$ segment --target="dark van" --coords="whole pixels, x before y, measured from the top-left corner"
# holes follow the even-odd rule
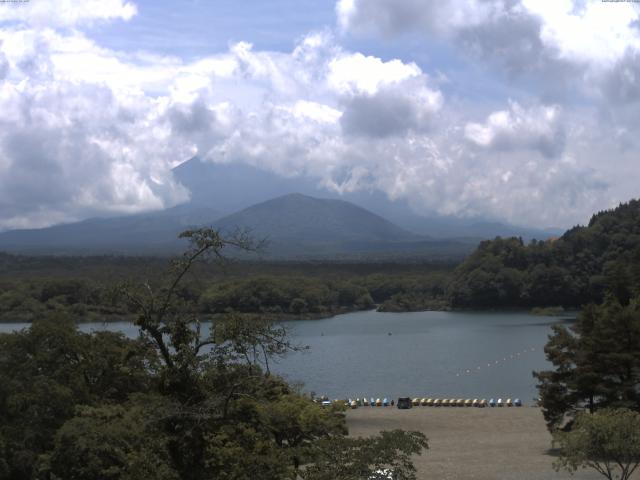
[[[410,398],[408,397],[399,397],[397,403],[397,408],[400,409],[411,409],[412,407],[412,402]]]

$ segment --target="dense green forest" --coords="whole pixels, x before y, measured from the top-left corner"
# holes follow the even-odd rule
[[[209,229],[188,232],[193,246],[164,273],[148,281],[121,283],[112,294],[127,303],[141,332],[138,339],[129,339],[116,332],[81,333],[65,311],[49,310],[37,317],[30,328],[0,337],[0,478],[11,480],[141,480],[265,479],[344,480],[356,478],[386,478],[380,472],[391,468],[398,479],[416,479],[411,457],[427,449],[427,440],[421,432],[388,431],[372,437],[348,438],[343,405],[321,406],[269,371],[269,359],[296,349],[287,338],[285,329],[262,317],[230,312],[216,319],[208,336],[201,336],[197,321],[199,305],[182,291],[182,283],[201,258],[210,253],[216,255],[232,243]],[[90,302],[93,289],[84,290],[72,281],[66,290],[51,290],[50,284],[43,284],[40,293]]]
[[[216,315],[231,311],[267,314],[277,319],[322,317],[355,310],[378,308],[384,311],[400,311],[441,308],[446,305],[444,297],[448,276],[455,265],[444,263],[325,263],[267,262],[251,263],[238,261],[221,264],[194,266],[180,291],[181,296],[194,301],[202,315]],[[77,321],[108,321],[131,317],[132,312],[128,304],[113,294],[119,285],[129,280],[145,281],[161,274],[165,259],[120,257],[27,257],[0,255],[0,321],[32,321],[47,312],[64,313]]]
[[[556,240],[542,242],[534,241],[526,246],[521,239],[499,239],[482,242],[474,253],[455,270],[448,285],[447,296],[452,308],[481,308],[555,306],[578,307],[591,302],[602,303],[605,292],[610,291],[624,304],[640,291],[640,201],[633,200],[614,209],[595,214],[587,226],[572,228]]]
[[[591,302],[602,303],[605,292],[610,291],[624,304],[640,291],[640,202],[634,200],[615,209],[595,214],[587,226],[573,228],[557,239],[550,241],[533,241],[528,244],[517,238],[486,240],[460,265],[443,262],[249,262],[237,261],[215,266],[197,266],[185,281],[180,294],[194,301],[202,315],[216,315],[231,311],[272,315],[276,319],[321,317],[357,310],[376,308],[381,311],[403,311],[484,308],[580,307]],[[114,289],[127,279],[143,280],[157,276],[165,263],[165,259],[126,257],[29,257],[0,254],[0,321],[30,321],[46,312],[64,312],[78,321],[106,321],[129,317],[132,313],[129,306],[113,295]]]

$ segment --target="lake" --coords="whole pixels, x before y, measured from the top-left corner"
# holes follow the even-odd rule
[[[272,369],[293,382],[303,382],[306,390],[334,398],[420,396],[447,398],[519,398],[529,404],[537,393],[531,371],[550,368],[542,352],[553,323],[570,323],[568,318],[535,316],[527,313],[487,312],[440,312],[386,313],[367,311],[341,315],[328,319],[285,322],[294,342],[311,347],[308,351],[291,354],[271,365]],[[110,329],[122,331],[130,337],[138,333],[132,324],[123,322],[110,324],[90,323],[80,325],[82,331]],[[26,324],[1,324],[0,332],[23,328]]]

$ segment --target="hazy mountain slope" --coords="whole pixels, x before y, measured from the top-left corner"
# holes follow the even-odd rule
[[[163,253],[181,248],[182,242],[177,240],[177,235],[188,227],[211,223],[221,216],[215,209],[184,205],[162,211],[112,218],[95,218],[75,223],[60,225],[42,229],[16,230],[0,234],[0,250],[28,253],[81,253],[85,252],[116,253]]]
[[[256,234],[275,238],[318,242],[335,241],[408,241],[420,239],[419,236],[402,229],[381,217],[346,201],[331,199],[321,199],[298,194],[289,194],[253,206],[219,220],[213,225],[227,231],[236,226],[249,226]]]
[[[196,157],[174,168],[173,172],[177,180],[191,191],[193,204],[207,205],[229,214],[257,203],[263,202],[278,196],[296,192],[309,196],[339,199],[353,203],[383,217],[409,231],[435,238],[461,238],[486,239],[498,236],[520,236],[527,240],[532,238],[543,239],[560,234],[560,231],[547,231],[539,229],[519,227],[498,222],[491,222],[481,218],[461,219],[453,217],[431,216],[422,216],[415,213],[405,200],[392,201],[381,191],[366,191],[346,192],[342,195],[324,188],[315,181],[300,177],[285,178],[264,170],[244,164],[219,164],[211,162],[203,162]]]
[[[230,232],[237,228],[247,228],[257,239],[267,239],[268,243],[265,253],[269,256],[294,256],[319,257],[332,254],[341,255],[374,255],[378,254],[411,255],[426,255],[431,254],[442,256],[447,252],[454,256],[460,256],[471,250],[469,246],[458,242],[440,241],[434,242],[429,239],[404,230],[385,219],[351,203],[341,200],[316,198],[298,194],[289,194],[253,206],[223,218],[214,223],[214,227]]]

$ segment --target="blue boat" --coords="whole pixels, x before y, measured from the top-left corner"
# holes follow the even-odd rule
[[[385,397],[383,400],[383,406],[389,406],[389,402],[387,398]]]
[[[513,403],[513,405],[517,407],[521,407],[522,405],[522,403],[520,399],[518,398],[516,398]]]
[[[491,398],[488,403],[490,407],[495,407],[496,405],[496,401],[492,398]]]
[[[375,406],[375,400],[372,396],[370,399],[370,406]]]

